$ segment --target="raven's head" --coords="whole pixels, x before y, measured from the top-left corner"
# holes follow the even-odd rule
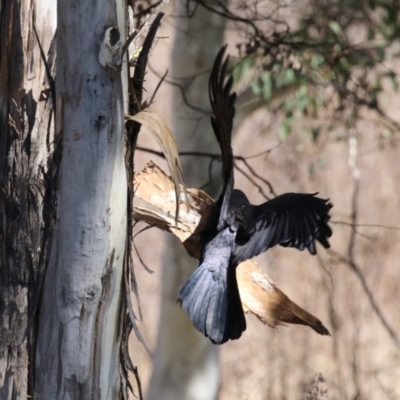
[[[253,219],[252,206],[244,193],[240,190],[234,189],[232,192],[230,202],[230,209],[237,223],[241,226],[246,227]]]

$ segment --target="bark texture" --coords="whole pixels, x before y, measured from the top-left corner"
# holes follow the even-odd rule
[[[34,346],[36,334],[34,316],[43,268],[47,257],[47,248],[51,224],[45,225],[45,221],[51,221],[51,207],[45,207],[51,196],[48,187],[50,171],[54,172],[53,165],[54,135],[52,110],[53,100],[40,50],[39,41],[51,72],[54,60],[54,37],[56,25],[56,5],[54,1],[40,1],[21,0],[4,2],[0,5],[0,399],[24,399],[33,394],[33,380]]]
[[[122,302],[121,281],[126,235],[126,212],[127,186],[124,162],[124,135],[123,102],[120,71],[104,67],[99,63],[99,51],[107,28],[118,26],[115,2],[106,0],[82,2],[63,0],[58,3],[57,60],[56,92],[57,96],[57,116],[56,133],[62,134],[63,152],[60,173],[59,203],[56,225],[40,308],[40,318],[36,359],[36,375],[35,390],[41,399],[117,399],[121,394],[119,342],[121,337],[120,316]],[[112,47],[120,40],[116,28],[110,36]],[[121,32],[121,41],[126,35]]]

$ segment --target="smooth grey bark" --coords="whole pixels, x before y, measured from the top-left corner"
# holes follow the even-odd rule
[[[115,1],[106,0],[78,2],[71,0],[58,1],[56,85],[56,133],[62,133],[63,152],[60,173],[59,202],[55,232],[40,305],[40,318],[36,356],[36,374],[35,391],[40,399],[115,399],[121,396],[120,363],[120,348],[121,333],[120,312],[123,300],[121,282],[126,236],[126,217],[127,183],[124,162],[124,135],[123,98],[120,71],[108,71],[99,63],[98,56],[105,29],[118,25]],[[123,39],[126,33],[120,32]]]
[[[34,27],[34,24],[44,53],[51,71],[54,60],[54,48],[53,43],[56,26],[56,5],[53,0],[20,0],[3,2],[0,7],[0,399],[26,399],[33,394],[32,370],[35,339],[35,321],[28,317],[33,315],[38,293],[36,289],[40,281],[40,274],[47,256],[46,243],[49,237],[50,226],[45,227],[45,221],[49,217],[51,210],[43,205],[51,165],[54,146],[52,102],[46,73]]]
[[[193,400],[209,400],[216,397],[219,383],[218,348],[194,329],[190,320],[176,303],[179,290],[199,263],[195,260],[189,257],[180,242],[172,237],[168,239],[162,273],[162,283],[161,308],[156,351],[154,356],[153,369],[147,396],[148,400],[174,400],[178,399]],[[188,103],[202,110],[210,110],[208,94],[208,77],[215,57],[222,44],[225,22],[221,17],[206,10],[202,6],[195,7],[195,2],[189,1],[190,8],[196,9],[194,16],[175,19],[176,26],[172,55],[172,66],[171,75],[179,81],[185,89],[185,93]],[[183,101],[180,90],[176,89],[172,96],[173,131],[176,136],[180,152],[186,150],[210,152],[213,148],[218,153],[219,148],[211,128],[208,115],[194,110]],[[208,181],[208,159],[191,157],[182,159],[187,187],[199,187]],[[221,186],[221,168],[217,164],[213,174],[213,185],[209,193],[216,197]],[[187,13],[187,1],[180,0],[174,13],[181,17]],[[186,85],[193,77],[197,77],[190,85]]]

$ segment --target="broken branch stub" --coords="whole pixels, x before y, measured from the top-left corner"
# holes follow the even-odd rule
[[[158,228],[172,233],[178,237],[185,247],[189,254],[196,258],[200,258],[201,248],[198,236],[194,233],[202,217],[207,215],[214,200],[205,193],[197,189],[187,189],[189,200],[189,206],[187,210],[179,208],[178,222],[175,221],[176,202],[175,189],[172,178],[153,162],[150,162],[143,170],[135,175],[134,182],[136,199],[140,199],[145,202],[147,206],[134,206],[134,220],[140,220]],[[239,265],[236,271],[240,294],[244,311],[253,313],[264,323],[274,328],[279,325],[286,323],[307,325],[322,335],[330,335],[328,330],[321,321],[300,307],[288,298],[274,283],[255,261],[249,260]]]
[[[98,59],[101,65],[106,68],[113,72],[120,71],[122,63],[121,54],[121,48],[122,46],[120,38],[120,34],[118,28],[114,26],[107,28],[104,34],[103,40],[100,46],[100,50],[99,54]]]

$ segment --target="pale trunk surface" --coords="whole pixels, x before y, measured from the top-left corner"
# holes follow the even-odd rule
[[[40,42],[51,70],[54,60],[54,48],[52,44],[56,27],[56,9],[54,0],[31,1],[27,0],[1,2],[0,11],[0,399],[26,399],[33,394],[33,372],[35,333],[35,323],[31,318],[28,322],[28,315],[33,315],[38,293],[37,288],[40,284],[40,272],[46,260],[50,225],[50,209],[46,209],[43,204],[49,167],[52,163],[51,155],[54,147],[52,103],[45,67],[34,31],[33,23],[35,24]]]
[[[106,0],[78,2],[71,0],[58,1],[57,62],[56,91],[57,95],[57,117],[56,132],[62,132],[63,155],[61,160],[59,202],[55,232],[40,307],[40,319],[36,357],[36,379],[35,390],[41,400],[66,399],[118,399],[121,394],[120,365],[121,309],[123,296],[121,292],[121,281],[126,235],[126,213],[127,185],[124,161],[124,137],[123,100],[120,72],[108,72],[98,61],[100,46],[106,28],[117,25],[115,2]]]
[[[218,348],[194,329],[190,320],[176,303],[179,291],[186,280],[197,266],[198,262],[190,257],[179,241],[171,236],[166,248],[162,277],[162,293],[158,340],[153,364],[154,368],[148,391],[148,400],[174,400],[178,399],[195,400],[209,400],[216,397],[219,383]],[[181,79],[183,85],[187,84],[187,78],[197,77],[185,92],[189,103],[203,110],[210,110],[208,94],[208,73],[211,69],[214,58],[222,44],[224,29],[223,19],[199,6],[191,18],[177,18],[172,59],[172,67],[171,76]],[[211,128],[209,116],[187,107],[182,100],[181,92],[177,89],[173,96],[172,110],[173,116],[173,131],[176,136],[180,151],[188,151],[219,152],[219,148]],[[208,182],[208,166],[209,160],[205,158],[185,157],[182,161],[186,182],[189,187],[198,187]],[[221,170],[218,164],[214,170],[212,196],[218,195],[221,185]],[[179,1],[175,11],[178,16],[186,15],[186,1]]]

